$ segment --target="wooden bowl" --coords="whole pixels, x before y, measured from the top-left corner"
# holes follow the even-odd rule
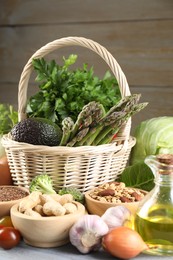
[[[61,216],[40,217],[36,218],[32,217],[19,212],[18,209],[19,204],[14,205],[11,209],[11,216],[12,222],[15,228],[18,229],[23,237],[25,243],[35,247],[49,248],[54,247],[60,246],[69,243],[69,231],[71,227],[82,215],[86,214],[85,207],[81,203],[75,202],[77,208],[77,212]]]
[[[96,214],[97,215],[102,216],[108,208],[120,205],[122,205],[129,209],[130,210],[132,214],[136,214],[135,213],[139,205],[140,201],[130,202],[118,202],[120,203],[106,202],[100,201],[96,199],[93,199],[90,195],[90,193],[94,191],[96,188],[93,189],[85,193],[85,196],[86,208],[88,212],[88,213],[92,214]],[[145,194],[147,194],[147,192],[142,190],[136,189],[134,190],[138,191],[142,191]]]
[[[24,198],[24,197],[20,199],[12,199],[12,198],[8,201],[7,202],[8,197],[8,193],[11,197],[11,194],[9,194],[12,190],[16,191],[18,190],[26,192],[25,198],[28,194],[29,196],[29,190],[26,188],[18,186],[9,185],[5,186],[0,186],[0,191],[1,193],[2,189],[5,189],[6,191],[6,195],[5,197],[6,201],[1,201],[0,199],[0,218],[4,217],[5,216],[10,215],[10,210],[13,205],[19,202]]]

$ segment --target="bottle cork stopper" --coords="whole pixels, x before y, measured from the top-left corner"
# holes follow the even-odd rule
[[[173,154],[161,154],[157,155],[157,160],[161,163],[163,163],[169,165],[173,165]]]
[[[156,156],[156,157],[158,161],[159,163],[160,161],[159,173],[163,175],[169,175],[171,174],[172,176],[173,172],[173,154],[160,154]]]

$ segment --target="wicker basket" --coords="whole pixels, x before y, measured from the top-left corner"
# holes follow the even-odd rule
[[[9,135],[4,135],[2,142],[5,147],[13,179],[14,185],[20,185],[25,187],[29,187],[31,181],[36,175],[45,173],[51,176],[55,190],[57,190],[65,186],[76,186],[80,191],[85,192],[102,183],[108,181],[114,181],[121,173],[124,169],[127,163],[131,149],[135,143],[135,138],[130,136],[131,122],[131,118],[124,126],[119,133],[116,139],[116,143],[94,146],[68,147],[60,146],[56,147],[42,146],[12,141]],[[101,45],[89,39],[81,37],[67,37],[65,38],[61,38],[47,44],[34,53],[25,66],[21,75],[18,93],[18,108],[19,122],[26,117],[27,91],[29,79],[33,69],[32,66],[32,59],[44,57],[47,54],[55,50],[65,46],[76,46],[74,45],[85,47],[98,54],[107,64],[118,81],[122,97],[122,98],[130,94],[129,87],[125,76],[120,67],[112,55]]]

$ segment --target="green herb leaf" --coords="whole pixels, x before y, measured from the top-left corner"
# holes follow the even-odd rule
[[[141,163],[137,163],[131,166],[126,167],[125,169],[120,176],[118,180],[119,181],[123,182],[127,185],[125,186],[132,187],[142,189],[148,191],[150,191],[154,186],[154,176],[151,170],[144,162],[139,162]]]
[[[105,76],[101,79],[94,75],[93,67],[88,68],[87,64],[83,64],[83,67],[71,71],[69,67],[75,63],[77,59],[77,55],[71,54],[67,59],[63,57],[64,62],[63,66],[58,65],[54,60],[47,62],[44,58],[38,59],[34,59],[32,62],[35,71],[37,72],[36,81],[40,83],[39,87],[39,91],[28,100],[27,109],[27,113],[29,117],[46,117],[50,115],[49,111],[53,111],[56,115],[53,116],[54,122],[60,125],[61,127],[61,123],[65,117],[70,116],[75,122],[78,115],[82,109],[84,105],[88,104],[89,102],[94,101],[101,103],[107,111],[121,99],[121,95],[117,81],[114,76],[112,76],[110,72],[106,72]],[[47,105],[48,113],[46,110],[46,105],[42,105],[49,100],[49,108]]]
[[[0,104],[0,135],[7,134],[18,121],[18,112],[14,110],[13,106],[12,105],[4,104]]]

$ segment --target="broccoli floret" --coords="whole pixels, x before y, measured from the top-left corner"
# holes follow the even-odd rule
[[[58,193],[59,195],[70,194],[72,195],[74,200],[79,202],[83,204],[84,204],[84,196],[80,190],[75,187],[65,187],[61,189],[58,191]]]
[[[52,181],[50,177],[51,176],[49,176],[45,174],[41,174],[43,175],[38,175],[35,177],[34,178],[31,182],[29,187],[29,191],[31,192],[35,191],[39,191],[43,193],[44,194],[52,194],[56,193],[54,189],[53,190]]]

